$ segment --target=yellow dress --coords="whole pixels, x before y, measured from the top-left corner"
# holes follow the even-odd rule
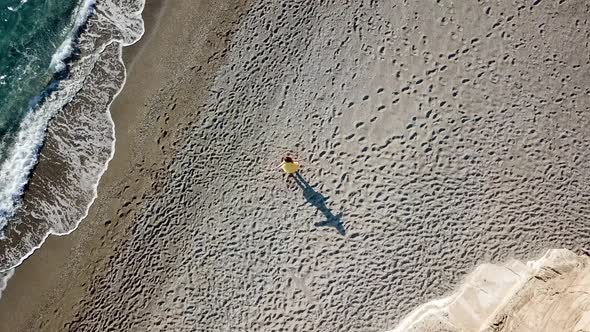
[[[292,174],[296,173],[299,169],[299,163],[297,162],[284,162],[282,166],[281,167],[284,172],[288,174]]]

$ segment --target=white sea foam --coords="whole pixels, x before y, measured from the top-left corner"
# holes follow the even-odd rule
[[[18,204],[18,200],[22,195],[24,189],[28,181],[28,176],[35,165],[37,161],[37,153],[38,147],[43,143],[45,129],[51,115],[47,112],[30,112],[21,123],[17,136],[11,150],[7,153],[8,157],[0,166],[0,181],[3,185],[0,188],[0,228],[6,226],[7,218],[13,215]]]
[[[18,6],[16,7],[8,6],[7,9],[14,12],[18,11],[22,6],[28,2],[28,0],[21,0]]]
[[[2,294],[7,285],[8,280],[14,275],[14,269],[9,269],[9,270],[2,272],[0,272],[0,297]]]
[[[92,13],[96,2],[95,0],[85,0],[81,5],[75,20],[72,30],[53,55],[50,65],[50,69],[54,72],[60,72],[66,69],[66,65],[65,60],[71,56],[75,48],[75,44],[74,37],[86,22]]]
[[[66,65],[65,61],[72,53],[74,48],[72,39],[68,37],[59,47],[56,53],[52,57],[50,65],[50,70],[54,72],[60,72],[66,69]]]

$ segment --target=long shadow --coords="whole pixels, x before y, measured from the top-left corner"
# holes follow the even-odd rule
[[[313,224],[317,227],[334,227],[340,234],[344,236],[346,232],[343,223],[341,222],[342,214],[334,215],[330,209],[326,205],[326,198],[322,195],[314,190],[309,184],[299,173],[295,173],[294,178],[296,183],[303,191],[303,195],[307,202],[316,207],[319,211],[323,213],[326,219],[327,220],[317,223]]]

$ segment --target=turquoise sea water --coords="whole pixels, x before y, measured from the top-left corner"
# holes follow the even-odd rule
[[[79,1],[70,0],[0,0],[0,162],[6,159],[11,150],[11,146],[14,142],[14,138],[26,114],[30,111],[40,96],[49,85],[57,69],[55,63],[52,59],[70,32],[75,21],[76,11]]]

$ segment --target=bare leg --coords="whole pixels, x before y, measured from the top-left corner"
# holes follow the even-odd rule
[[[288,189],[292,189],[293,187],[293,183],[294,179],[293,174],[287,174],[285,183],[286,183]]]

